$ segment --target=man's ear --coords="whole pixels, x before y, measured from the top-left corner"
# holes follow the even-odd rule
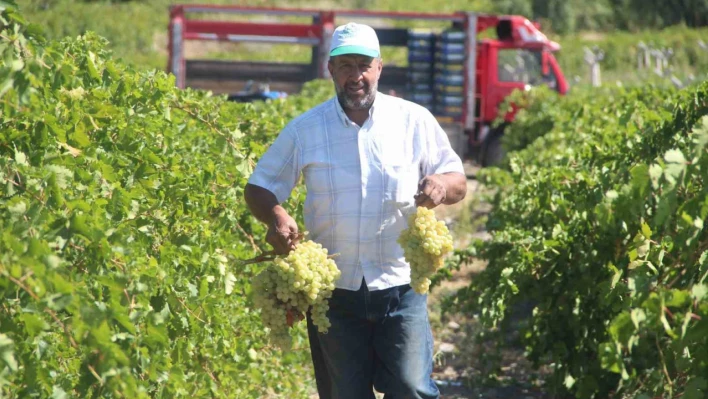
[[[332,76],[334,76],[333,70],[334,72],[334,62],[332,58],[330,58],[327,65],[330,76],[334,77]]]

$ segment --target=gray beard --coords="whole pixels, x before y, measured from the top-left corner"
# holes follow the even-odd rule
[[[344,109],[355,110],[362,110],[367,109],[373,105],[378,87],[378,81],[369,86],[367,91],[367,86],[364,87],[365,91],[365,96],[359,100],[351,99],[344,88],[335,83],[334,84],[338,100]]]

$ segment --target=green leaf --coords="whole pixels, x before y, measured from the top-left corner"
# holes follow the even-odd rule
[[[660,165],[656,164],[652,164],[649,169],[649,173],[652,184],[652,186],[655,190],[659,188],[659,183],[660,179],[663,174],[663,169]]]
[[[634,308],[631,312],[631,318],[634,325],[636,329],[639,329],[642,322],[646,321],[646,315],[643,309],[639,308]]]
[[[14,357],[13,344],[13,340],[9,338],[6,334],[0,332],[0,358],[5,366],[14,372],[18,370],[18,365]]]
[[[132,334],[137,334],[137,329],[136,331],[135,326],[128,316],[127,314],[120,312],[114,312],[113,315],[114,320],[115,320],[124,328],[129,332]]]
[[[15,217],[19,217],[25,214],[27,210],[27,204],[19,198],[15,197],[13,200],[9,201],[7,208],[11,215]]]
[[[680,307],[685,306],[690,303],[690,295],[688,291],[673,289],[668,294],[668,299],[665,306],[672,307]]]
[[[634,330],[631,316],[628,312],[624,312],[615,318],[615,320],[610,324],[609,331],[614,339],[620,342],[626,342],[632,334]]]
[[[96,56],[93,52],[89,51],[86,58],[87,64],[87,70],[90,76],[95,79],[98,80],[100,79],[100,75],[97,68],[95,63],[96,57]]]
[[[672,149],[672,150],[667,151],[664,156],[664,158],[667,163],[684,164],[686,163],[686,160],[683,154],[680,150],[676,149]]]
[[[631,169],[632,181],[632,185],[635,190],[637,190],[640,196],[645,196],[650,186],[650,180],[649,167],[644,164],[640,164],[642,165],[637,165]]]
[[[660,317],[660,320],[663,326],[666,333],[672,338],[677,338],[676,334],[671,327],[664,313],[662,313]]]
[[[55,384],[52,388],[52,394],[51,399],[68,399],[68,395],[66,393],[60,386],[56,385]]]
[[[25,325],[26,330],[30,336],[34,337],[43,331],[49,328],[49,325],[40,317],[35,314],[31,313],[24,313],[19,317]]]
[[[17,9],[17,5],[15,1],[13,0],[0,0],[0,11],[4,11],[7,9]]]
[[[706,294],[708,294],[708,285],[704,284],[697,284],[692,287],[691,292],[691,296],[694,300],[699,302],[703,300],[703,298],[706,298]]]
[[[230,295],[233,291],[235,285],[236,279],[236,277],[230,272],[229,271],[226,275],[225,280],[225,291],[226,295]]]
[[[688,381],[685,388],[683,397],[686,399],[701,399],[705,398],[708,393],[708,380],[704,377],[699,376],[695,376]]]
[[[19,151],[15,151],[15,162],[20,165],[27,166],[29,166],[29,163],[27,162],[27,158],[25,154],[23,152]]]
[[[89,147],[91,145],[91,141],[90,137],[86,133],[86,126],[82,123],[77,123],[73,132],[69,136],[72,145],[82,149]]]
[[[11,77],[7,77],[0,85],[0,97],[3,97],[7,92],[13,88],[15,82],[13,78]]]

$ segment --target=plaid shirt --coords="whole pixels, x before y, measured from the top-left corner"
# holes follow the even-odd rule
[[[411,210],[420,179],[424,176],[449,172],[464,173],[461,160],[451,147],[447,136],[431,113],[425,108],[414,103],[378,92],[367,120],[361,128],[349,120],[335,97],[298,116],[285,127],[257,164],[248,182],[272,192],[281,203],[288,198],[303,172],[307,191],[304,212],[305,227],[309,234],[308,238],[320,243],[331,253],[339,253],[335,261],[342,273],[336,287],[349,290],[358,290],[364,277],[370,290],[379,290],[410,283],[410,268],[403,256],[403,250],[395,240],[407,225],[407,212]]]

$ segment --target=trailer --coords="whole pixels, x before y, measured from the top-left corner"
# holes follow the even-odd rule
[[[433,113],[447,133],[453,148],[461,157],[473,159],[485,166],[497,164],[503,155],[500,139],[505,126],[513,121],[515,110],[501,115],[498,107],[513,90],[526,90],[537,85],[546,85],[564,95],[568,89],[568,84],[554,55],[561,47],[540,32],[540,25],[518,15],[490,15],[464,11],[452,13],[428,13],[252,7],[224,5],[172,5],[169,10],[168,71],[176,76],[176,86],[211,90],[218,94],[231,94],[243,91],[244,86],[253,82],[265,82],[271,89],[286,93],[297,93],[305,82],[315,79],[330,79],[327,64],[332,32],[344,20],[366,23],[376,30],[381,46],[405,47],[407,51],[407,65],[389,65],[384,58],[384,69],[379,82],[379,91],[397,95],[426,107]],[[208,59],[186,59],[185,44],[189,41],[274,43],[298,45],[310,50],[310,61],[305,63],[238,61]],[[431,21],[443,25],[438,29],[399,28],[390,23],[383,27],[380,21]],[[224,14],[249,17],[245,20],[226,20],[212,16]],[[493,123],[499,115],[505,120],[500,126]],[[496,34],[494,38],[479,38],[484,33]],[[291,22],[295,18],[306,22]]]

